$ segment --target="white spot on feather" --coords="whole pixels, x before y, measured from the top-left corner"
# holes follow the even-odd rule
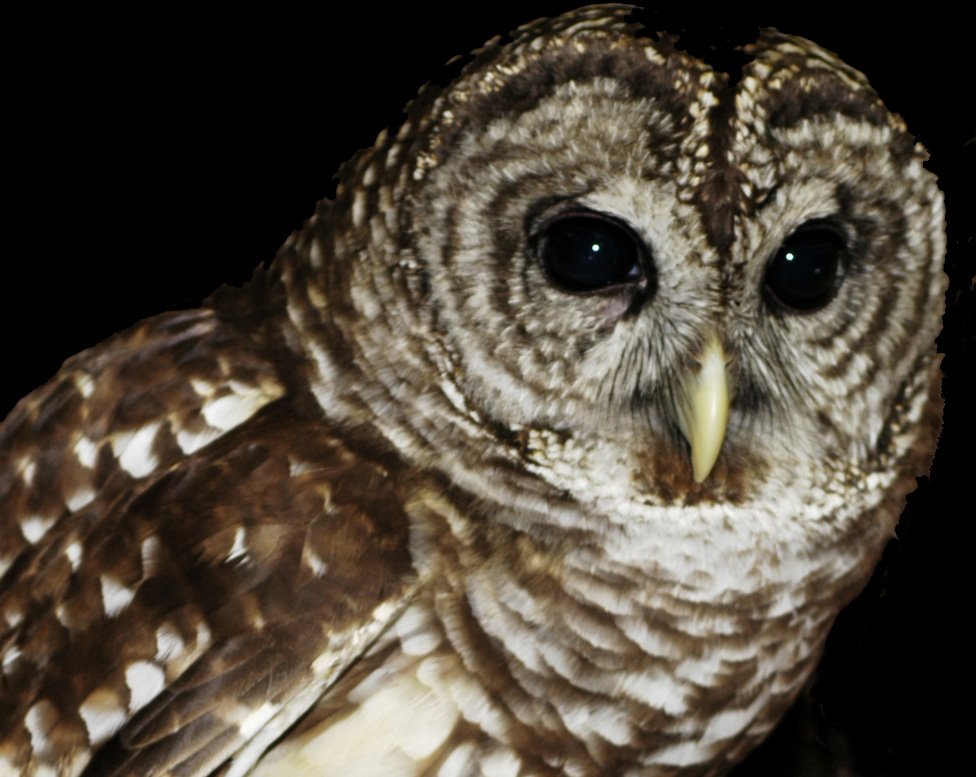
[[[248,562],[248,549],[246,543],[246,530],[242,527],[236,527],[232,545],[225,560],[227,564],[236,561],[242,564]]]
[[[82,435],[74,444],[73,449],[78,460],[83,466],[90,469],[94,467],[97,457],[98,446],[86,436]]]
[[[352,209],[352,218],[354,226],[361,227],[365,220],[365,213],[366,201],[365,194],[361,189],[357,189],[354,194]]]
[[[318,269],[323,265],[323,253],[318,240],[313,239],[308,246],[308,257],[313,268]]]
[[[215,385],[212,383],[206,380],[198,378],[190,378],[190,384],[194,391],[201,397],[207,398],[213,395],[215,391]]]
[[[150,535],[143,540],[141,544],[141,556],[143,579],[151,577],[155,574],[158,569],[160,556],[160,543],[158,537],[154,535]]]
[[[759,694],[749,707],[742,709],[729,709],[718,713],[711,720],[701,738],[702,743],[707,743],[725,740],[738,735],[752,723],[760,712],[768,704],[769,698],[764,694]]]
[[[264,393],[259,387],[239,385],[241,393],[232,393],[210,402],[205,403],[201,409],[202,416],[210,426],[224,432],[234,428],[245,421],[273,398]]]
[[[665,59],[655,47],[651,46],[646,46],[643,51],[647,60],[655,64],[662,65],[665,63]]]
[[[468,769],[475,747],[472,742],[465,742],[455,748],[451,753],[444,761],[437,773],[437,777],[465,777],[468,773]]]
[[[306,544],[303,549],[303,561],[309,568],[316,577],[320,577],[326,573],[328,569],[328,564],[313,550]]]
[[[18,661],[21,655],[21,649],[16,645],[11,645],[4,653],[2,663],[4,674],[8,674],[13,665]]]
[[[702,747],[698,741],[684,741],[653,753],[652,757],[648,759],[649,763],[678,767],[689,766],[709,760],[712,756],[711,748]]]
[[[172,658],[180,656],[185,650],[185,643],[177,631],[169,623],[165,623],[156,629],[156,653],[155,657],[156,661],[163,663],[168,661]]]
[[[306,289],[309,301],[316,307],[320,309],[325,309],[328,304],[328,299],[315,285],[308,285]]]
[[[199,653],[206,649],[210,646],[212,639],[212,633],[206,622],[202,620],[197,624],[195,650]]]
[[[34,544],[42,538],[54,524],[57,518],[53,517],[45,518],[38,515],[32,515],[22,521],[20,525],[21,531],[24,537],[29,543]]]
[[[289,476],[294,477],[313,471],[314,467],[307,462],[289,457]]]
[[[66,504],[70,512],[75,513],[82,509],[92,502],[96,496],[96,492],[89,487],[81,487],[66,499]]]
[[[754,719],[756,712],[750,709],[736,709],[724,711],[715,715],[709,723],[703,739],[710,741],[723,739],[737,735]]]
[[[341,720],[328,719],[323,725],[288,739],[260,762],[254,772],[254,777],[270,777],[285,774],[295,777],[312,777],[322,774],[322,764],[328,764],[330,773],[360,777],[417,777],[425,772],[425,762],[439,750],[448,739],[458,719],[458,710],[442,688],[429,686],[414,673],[404,673],[393,677]]]
[[[517,777],[521,767],[521,761],[512,750],[499,748],[483,758],[480,764],[480,772],[483,777]]]
[[[17,767],[16,768],[12,761],[4,756],[0,755],[0,775],[15,775],[19,774],[21,770]],[[37,773],[35,770],[35,776]]]
[[[162,423],[157,421],[146,425],[135,431],[116,435],[112,441],[113,452],[118,459],[120,466],[136,478],[141,478],[151,473],[158,465],[158,459],[152,451],[152,446]]]
[[[23,620],[23,613],[19,610],[13,609],[9,609],[4,612],[4,617],[9,627],[14,628]]]
[[[81,544],[78,540],[74,540],[66,546],[64,551],[73,572],[77,571],[80,565],[82,556],[83,549]]]
[[[42,754],[47,750],[48,744],[47,734],[54,726],[60,717],[54,704],[44,698],[31,706],[24,719],[24,724],[30,736],[32,749],[37,754]]]
[[[398,604],[395,600],[387,600],[380,603],[374,610],[372,614],[372,620],[380,622],[385,622],[389,620],[396,611]]]
[[[667,673],[660,671],[654,673],[648,672],[634,672],[628,673],[622,678],[621,691],[628,697],[673,716],[684,714],[688,709],[686,689]]]
[[[266,702],[246,716],[239,725],[239,730],[242,737],[247,740],[251,739],[257,732],[261,730],[270,719],[281,709],[280,705],[276,705],[269,702]]]
[[[136,661],[129,664],[125,671],[126,683],[130,691],[129,712],[133,713],[145,706],[161,692],[166,686],[165,674],[159,666],[149,661]]]
[[[55,608],[55,614],[59,622],[68,629],[71,629],[71,620],[70,615],[65,606],[64,603],[59,603]]]
[[[475,725],[491,738],[501,740],[507,736],[508,724],[504,717],[480,684],[465,673],[455,673],[445,685],[459,709],[464,720]]]
[[[100,576],[103,605],[106,616],[110,618],[116,616],[130,604],[136,592],[134,588],[129,588],[108,576]]]
[[[94,746],[105,742],[117,732],[127,720],[128,716],[126,710],[119,702],[118,695],[113,691],[102,687],[92,692],[79,707],[79,714],[85,722],[90,743]]]
[[[36,463],[29,457],[24,455],[18,462],[16,466],[25,484],[29,487],[33,485],[33,481],[36,470]]]
[[[181,430],[176,433],[176,437],[177,443],[184,454],[191,455],[222,435],[218,430],[208,429],[203,431],[197,432],[185,430]]]
[[[92,378],[89,374],[82,372],[77,372],[72,375],[75,385],[84,398],[89,398],[92,394],[94,390],[94,382]]]
[[[426,610],[419,606],[415,606],[407,609],[395,624],[394,629],[400,641],[401,648],[405,654],[418,656],[428,654],[440,644],[441,640],[440,636],[431,624]]]
[[[568,730],[582,741],[593,741],[595,737],[620,746],[629,745],[632,741],[632,730],[630,722],[622,710],[614,707],[604,706],[589,707],[581,704],[558,705],[559,712]]]

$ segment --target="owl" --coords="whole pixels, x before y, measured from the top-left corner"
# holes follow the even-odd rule
[[[72,358],[50,382],[21,401],[0,428],[0,612],[3,616],[0,775],[321,775],[475,777],[725,774],[769,734],[805,685],[838,612],[866,583],[916,480],[928,468],[942,416],[936,344],[945,293],[943,203],[923,150],[856,71],[810,41],[768,29],[720,68],[683,48],[681,38],[639,30],[624,6],[593,6],[529,24],[473,53],[451,84],[421,92],[401,125],[343,167],[336,192],[243,288],[221,288],[199,308],[155,316]]]

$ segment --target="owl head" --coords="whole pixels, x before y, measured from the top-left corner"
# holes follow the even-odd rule
[[[767,498],[770,487],[798,496],[815,489],[820,513],[847,491],[887,492],[892,479],[925,469],[939,425],[939,376],[934,345],[945,294],[943,202],[933,176],[922,167],[927,155],[857,72],[811,42],[768,30],[741,52],[741,70],[727,74],[682,50],[680,39],[642,35],[627,19],[629,8],[594,7],[526,26],[477,52],[450,86],[421,94],[395,138],[386,136],[344,168],[336,205],[319,215],[324,224],[347,218],[348,230],[325,233],[311,251],[349,260],[323,262],[331,326],[342,329],[353,359],[370,365],[355,380],[371,382],[361,393],[388,425],[384,435],[455,476],[460,448],[514,445],[540,467],[574,473],[556,481],[572,493],[602,493],[601,473],[617,472],[608,488],[656,505],[697,501],[729,505]]]

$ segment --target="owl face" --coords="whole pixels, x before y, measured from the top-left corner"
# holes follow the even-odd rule
[[[694,471],[694,425],[713,425],[712,490],[766,479],[772,461],[778,480],[823,461],[823,483],[875,468],[889,453],[892,417],[905,412],[917,420],[922,400],[911,411],[900,409],[908,395],[928,398],[932,349],[942,305],[944,234],[941,196],[900,120],[888,113],[860,75],[808,41],[769,32],[750,48],[750,58],[736,82],[670,45],[600,29],[573,34],[573,45],[514,46],[493,59],[477,62],[440,100],[443,117],[418,157],[416,193],[409,199],[417,253],[428,275],[433,323],[462,363],[460,388],[475,406],[506,428],[543,427],[583,440],[603,439],[643,459],[663,457],[690,490],[712,467]],[[701,392],[729,412],[707,422],[689,409]]]

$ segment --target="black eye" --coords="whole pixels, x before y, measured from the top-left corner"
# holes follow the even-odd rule
[[[576,212],[557,217],[548,223],[537,236],[535,250],[547,274],[555,284],[568,291],[585,292],[638,281],[642,276],[643,245],[636,235],[622,223],[601,214]]]
[[[842,235],[836,228],[820,223],[812,223],[801,227],[787,238],[778,250],[766,270],[765,287],[768,293],[784,307],[798,311],[811,311],[825,306],[833,296],[837,288],[841,270],[841,260],[845,247],[845,241]]]

